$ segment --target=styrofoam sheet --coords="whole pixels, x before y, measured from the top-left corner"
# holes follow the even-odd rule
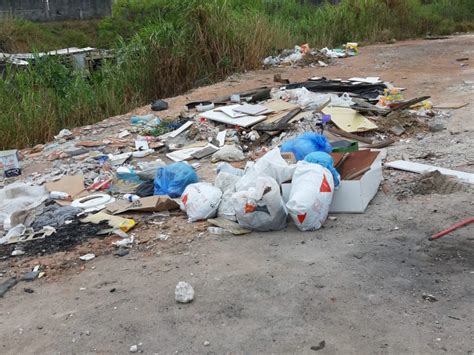
[[[414,162],[399,160],[384,164],[387,167],[407,171],[415,173],[425,173],[429,172],[438,171],[443,175],[452,176],[459,178],[459,179],[469,183],[474,184],[474,174],[465,172],[448,169]]]

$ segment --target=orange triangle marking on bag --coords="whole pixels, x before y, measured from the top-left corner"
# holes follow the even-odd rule
[[[320,192],[332,192],[330,185],[327,179],[325,173],[323,176],[323,180],[320,188]]]
[[[307,215],[307,213],[300,215],[297,216],[299,222],[302,223],[303,223]]]

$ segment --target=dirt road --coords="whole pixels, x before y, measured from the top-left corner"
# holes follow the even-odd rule
[[[75,353],[126,354],[133,344],[145,353],[314,353],[311,348],[325,341],[325,348],[316,352],[323,354],[349,353],[360,354],[442,353],[473,354],[474,347],[474,225],[461,229],[435,242],[426,241],[429,235],[461,219],[474,215],[473,190],[445,195],[433,194],[397,199],[396,188],[407,174],[386,169],[384,185],[364,215],[339,215],[317,232],[300,233],[292,226],[279,233],[255,233],[241,237],[202,235],[196,232],[192,242],[185,243],[180,252],[131,252],[128,257],[101,256],[55,279],[19,284],[0,301],[0,353],[7,354]],[[339,61],[329,68],[278,69],[235,76],[227,81],[169,100],[170,106],[179,107],[188,99],[205,98],[272,83],[273,74],[278,72],[294,81],[312,76],[343,77],[372,75],[382,77],[408,89],[407,96],[431,95],[435,103],[472,100],[474,96],[474,36],[461,36],[446,40],[403,42],[362,48],[360,56]],[[448,130],[402,141],[389,149],[388,161],[403,157],[414,159],[433,152],[430,163],[474,173],[474,118],[472,105],[452,111]],[[192,304],[180,305],[174,302],[174,287],[178,281],[187,281],[195,287],[196,297]],[[471,57],[466,67],[455,60],[461,57]],[[432,302],[423,298],[424,293],[433,295]],[[25,286],[34,289],[35,293],[25,293]],[[182,238],[178,228],[172,238]]]

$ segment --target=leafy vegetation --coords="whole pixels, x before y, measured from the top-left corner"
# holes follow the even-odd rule
[[[278,49],[291,47],[296,43],[308,43],[313,47],[336,46],[348,41],[367,43],[420,36],[428,33],[443,34],[472,29],[474,18],[474,2],[470,0],[343,0],[339,6],[327,5],[317,7],[294,0],[271,1],[267,0],[118,0],[114,6],[113,15],[98,22],[50,24],[36,24],[25,21],[7,20],[0,23],[0,50],[43,50],[71,46],[94,46],[114,48],[117,60],[105,64],[101,70],[91,73],[75,72],[55,58],[38,58],[36,65],[23,70],[7,69],[0,84],[0,130],[2,134],[0,149],[29,146],[50,139],[62,128],[87,124],[127,111],[152,99],[181,93],[195,86],[211,83],[234,72],[259,67],[262,58]]]

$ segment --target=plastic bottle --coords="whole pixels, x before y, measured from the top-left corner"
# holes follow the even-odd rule
[[[65,192],[55,191],[51,191],[50,194],[50,198],[56,200],[72,200],[72,198],[69,194]]]

